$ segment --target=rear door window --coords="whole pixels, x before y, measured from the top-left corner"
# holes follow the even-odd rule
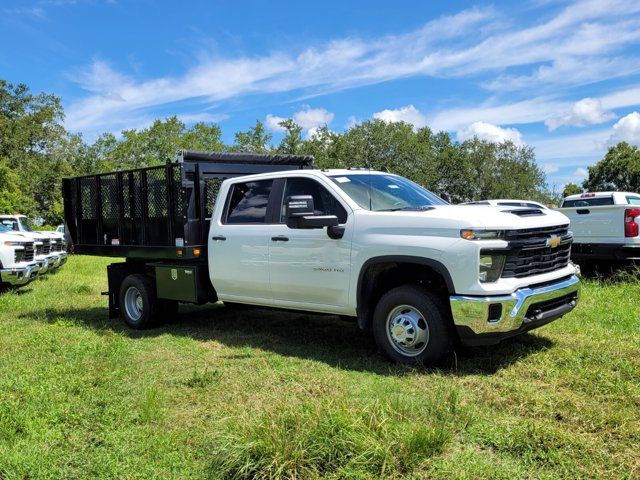
[[[630,196],[631,197],[626,197],[628,204],[633,205],[640,205],[640,197],[636,197]]]
[[[614,205],[613,197],[593,197],[591,198],[583,198],[571,200],[565,200],[561,208],[576,208],[587,207],[612,205]]]
[[[272,179],[234,184],[231,188],[229,196],[226,219],[226,224],[261,224],[265,223],[268,203],[273,181]]]

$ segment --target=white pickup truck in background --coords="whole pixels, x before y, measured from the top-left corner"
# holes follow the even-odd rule
[[[574,242],[572,250],[572,259],[583,267],[592,267],[595,262],[612,262],[640,260],[640,194],[627,192],[593,192],[568,196],[564,199],[562,207],[557,210],[567,216],[571,222],[570,227],[574,235]]]
[[[0,287],[25,285],[35,279],[40,269],[40,265],[35,259],[35,243],[33,239],[21,235],[17,235],[11,232],[0,224]]]
[[[34,223],[29,218],[24,215],[9,215],[5,214],[0,216],[0,224],[11,231],[23,234],[34,238],[36,242],[36,259],[41,265],[40,274],[57,268],[66,263],[68,255],[66,251],[66,246],[63,234],[55,231],[38,231]]]

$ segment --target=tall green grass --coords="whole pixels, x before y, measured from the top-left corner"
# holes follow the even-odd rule
[[[261,311],[239,311],[220,306],[184,307],[179,318],[157,329],[139,333],[107,318],[105,259],[73,256],[65,267],[23,289],[0,294],[0,479],[159,478],[261,479],[358,478],[503,479],[640,478],[640,279],[632,273],[585,281],[580,303],[574,312],[538,330],[495,346],[461,350],[446,369],[424,370],[392,365],[378,354],[371,338],[352,324],[335,318]]]

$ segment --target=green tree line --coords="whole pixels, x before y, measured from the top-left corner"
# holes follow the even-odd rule
[[[314,155],[318,168],[366,167],[382,169],[405,176],[440,194],[448,193],[454,203],[489,198],[528,198],[556,204],[560,196],[548,188],[544,173],[535,161],[534,149],[509,142],[493,143],[474,138],[463,142],[454,141],[446,132],[434,132],[428,127],[417,129],[406,123],[388,123],[378,120],[365,121],[339,134],[324,127],[308,138],[303,138],[303,129],[291,120],[281,122],[286,132],[277,144],[260,120],[247,130],[235,133],[233,144],[225,144],[220,126],[203,122],[187,126],[175,116],[156,121],[147,128],[125,130],[118,136],[106,132],[92,142],[86,142],[80,134],[67,132],[63,126],[64,112],[59,98],[47,93],[34,94],[23,84],[14,85],[0,79],[0,212],[20,212],[42,218],[49,224],[62,222],[61,178],[65,177],[161,164],[174,158],[177,151],[183,149],[285,153]]]

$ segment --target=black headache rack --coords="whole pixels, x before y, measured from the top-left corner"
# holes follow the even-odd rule
[[[205,257],[209,224],[221,182],[227,178],[267,172],[313,168],[313,156],[193,151],[180,151],[175,160],[159,166],[63,179],[65,234],[73,252],[79,254],[120,257],[145,260],[192,260]]]

